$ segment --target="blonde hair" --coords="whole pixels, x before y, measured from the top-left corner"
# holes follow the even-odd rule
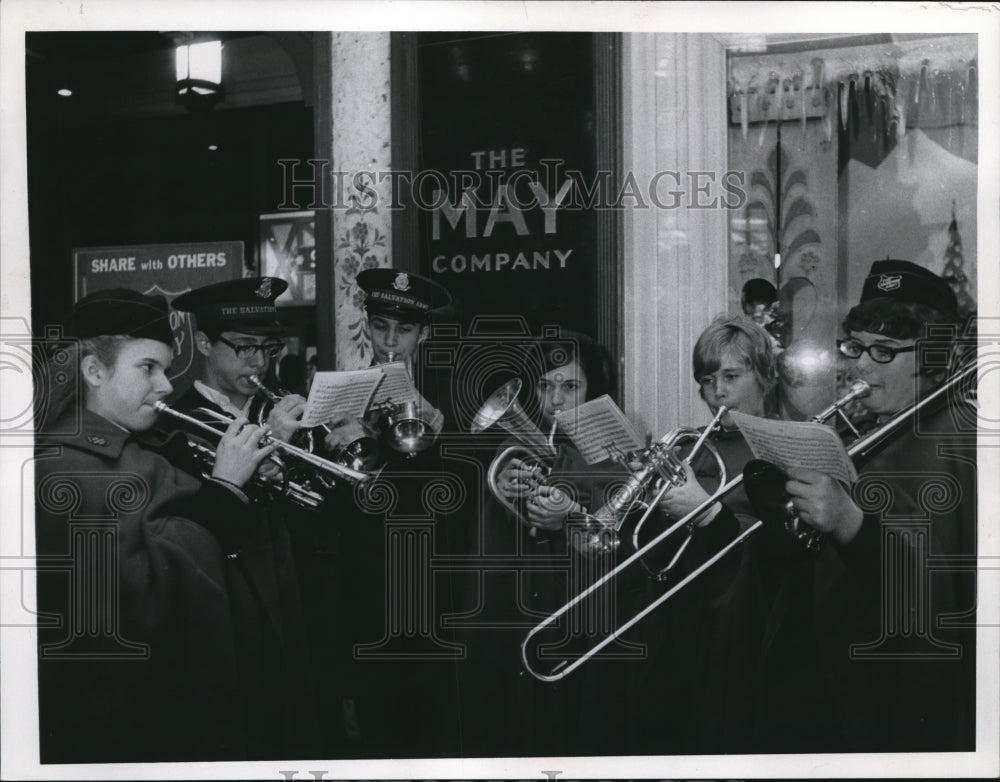
[[[743,357],[746,367],[752,371],[763,392],[765,413],[770,415],[777,411],[777,390],[778,386],[777,363],[771,337],[763,327],[747,317],[723,315],[716,318],[700,335],[693,349],[693,372],[695,381],[718,370],[725,352],[730,349]]]

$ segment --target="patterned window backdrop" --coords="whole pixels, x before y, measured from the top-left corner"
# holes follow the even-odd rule
[[[746,282],[757,278],[773,285],[772,328],[785,348],[781,356],[783,413],[791,418],[807,418],[834,400],[850,381],[833,348],[841,320],[858,297],[871,262],[888,257],[913,260],[950,280],[967,314],[976,307],[976,213],[978,105],[977,41],[975,35],[915,36],[883,35],[879,43],[730,56],[729,147],[730,168],[744,173],[747,199],[730,217],[730,309],[739,313]]]

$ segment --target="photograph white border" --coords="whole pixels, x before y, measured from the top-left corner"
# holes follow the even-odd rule
[[[911,3],[709,3],[419,2],[328,2],[324,0],[119,1],[3,0],[0,9],[0,294],[4,335],[30,335],[30,295],[24,75],[25,31],[74,30],[443,30],[489,29],[508,30],[772,33],[822,30],[841,32],[974,32],[980,34],[979,258],[981,334],[1000,338],[1000,301],[997,268],[1000,201],[996,171],[1000,171],[997,72],[1000,61],[1000,14],[996,5]],[[978,664],[979,681],[978,752],[967,754],[770,756],[342,761],[316,759],[259,763],[44,766],[37,765],[37,703],[33,628],[0,623],[3,754],[0,774],[4,779],[321,778],[553,778],[606,778],[907,777],[996,776],[998,772],[997,672],[998,652],[998,497],[995,479],[981,481],[979,554],[981,559]],[[6,439],[0,448],[0,492],[6,510],[0,530],[2,617],[24,616],[33,595],[33,572],[25,568],[33,553],[33,539],[21,531],[20,520],[33,518],[30,438]],[[4,365],[0,419],[31,407],[31,367]],[[996,372],[981,376],[980,395],[983,420],[1000,421]],[[1000,475],[995,448],[982,448],[980,476]]]

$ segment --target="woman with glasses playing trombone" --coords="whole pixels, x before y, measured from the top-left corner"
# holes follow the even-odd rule
[[[958,318],[956,297],[946,280],[909,261],[886,260],[873,263],[857,305],[848,312],[839,351],[870,389],[860,402],[882,434],[856,458],[858,480],[848,489],[824,473],[801,468],[789,470],[785,487],[798,519],[822,533],[822,547],[816,555],[799,557],[785,569],[766,619],[757,710],[757,751],[814,752],[960,751],[975,748],[975,689],[976,417],[967,393],[945,376],[954,369]],[[931,558],[948,558],[949,567],[933,567]]]

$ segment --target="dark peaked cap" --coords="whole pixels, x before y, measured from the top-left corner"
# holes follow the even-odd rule
[[[174,340],[169,321],[169,310],[165,296],[159,295],[149,296],[127,288],[114,288],[95,292],[79,300],[72,308],[65,321],[66,336],[82,338],[111,335],[122,335],[159,341],[171,346]]]
[[[888,259],[874,262],[865,280],[860,302],[876,299],[889,298],[904,301],[924,304],[944,313],[955,313],[957,309],[957,297],[950,285],[942,278],[925,268],[909,261],[894,259]]]
[[[366,269],[357,275],[357,284],[367,294],[364,305],[368,312],[403,320],[424,323],[429,321],[431,312],[449,305],[452,300],[450,293],[442,285],[426,277],[391,268]]]
[[[288,285],[284,280],[274,277],[250,277],[221,282],[195,289],[174,299],[172,304],[175,309],[195,313],[198,328],[205,331],[214,327],[221,331],[230,330],[248,334],[270,336],[284,334],[285,330],[278,320],[275,299],[287,289]]]

